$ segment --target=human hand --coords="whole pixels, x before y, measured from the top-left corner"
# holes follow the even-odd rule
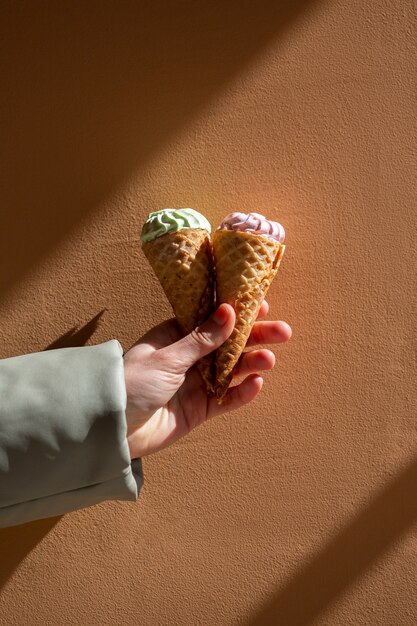
[[[243,353],[234,373],[234,378],[246,376],[240,384],[229,388],[223,402],[220,406],[215,397],[208,397],[204,381],[194,364],[201,358],[219,347],[231,335],[235,321],[235,312],[229,304],[222,304],[206,322],[183,338],[175,319],[169,320],[150,330],[124,355],[124,364],[127,395],[127,434],[131,458],[143,457],[167,447],[199,425],[215,416],[241,407],[249,403],[259,394],[264,380],[256,372],[272,369],[275,363],[275,354],[266,348]],[[282,343],[288,341],[291,336],[291,327],[284,322],[270,321],[257,321],[253,327],[247,346]],[[268,311],[268,305],[264,300],[257,319],[264,317]]]

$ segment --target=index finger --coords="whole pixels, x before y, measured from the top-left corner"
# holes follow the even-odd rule
[[[247,347],[260,344],[266,344],[285,343],[291,338],[292,330],[290,326],[285,321],[261,321],[255,323],[253,327],[247,343]]]
[[[258,313],[257,319],[260,319],[265,318],[269,311],[269,306],[266,300],[265,299],[262,303]]]

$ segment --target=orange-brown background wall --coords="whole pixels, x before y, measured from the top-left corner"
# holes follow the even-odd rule
[[[277,367],[266,375],[263,395],[248,408],[205,425],[175,446],[144,461],[146,484],[137,504],[108,503],[58,518],[0,531],[0,623],[8,626],[57,625],[119,626],[336,625],[413,626],[417,621],[416,210],[416,6],[414,0],[321,0],[176,2],[96,1],[1,3],[0,292],[0,346],[2,358],[52,347],[97,343],[116,337],[126,349],[149,327],[172,314],[138,246],[138,235],[147,211],[168,206],[191,206],[206,214],[214,226],[231,209],[253,209],[283,222],[287,232],[287,251],[269,298],[272,316],[290,321],[295,333],[290,343],[277,349]]]

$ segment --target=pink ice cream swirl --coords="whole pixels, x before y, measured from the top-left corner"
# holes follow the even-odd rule
[[[226,216],[218,228],[218,230],[229,230],[252,233],[252,234],[263,235],[274,239],[283,244],[285,237],[285,231],[282,225],[277,222],[267,220],[265,216],[257,213],[247,213],[233,212]]]

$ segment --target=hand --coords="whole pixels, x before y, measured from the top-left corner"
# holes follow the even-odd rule
[[[256,397],[262,388],[263,380],[256,372],[272,369],[275,363],[275,355],[268,349],[259,349],[243,354],[234,372],[234,378],[247,376],[240,384],[229,388],[223,403],[219,405],[216,399],[208,397],[204,381],[194,365],[200,358],[218,348],[231,334],[235,321],[235,312],[229,304],[222,304],[207,322],[183,338],[175,319],[165,322],[149,331],[125,354],[124,363],[127,398],[127,432],[131,458],[143,457],[158,451],[170,445],[210,418],[246,405]],[[267,321],[256,321],[247,345],[284,343],[291,337],[291,328],[285,322]],[[268,311],[268,305],[264,300],[257,319],[264,317]]]

